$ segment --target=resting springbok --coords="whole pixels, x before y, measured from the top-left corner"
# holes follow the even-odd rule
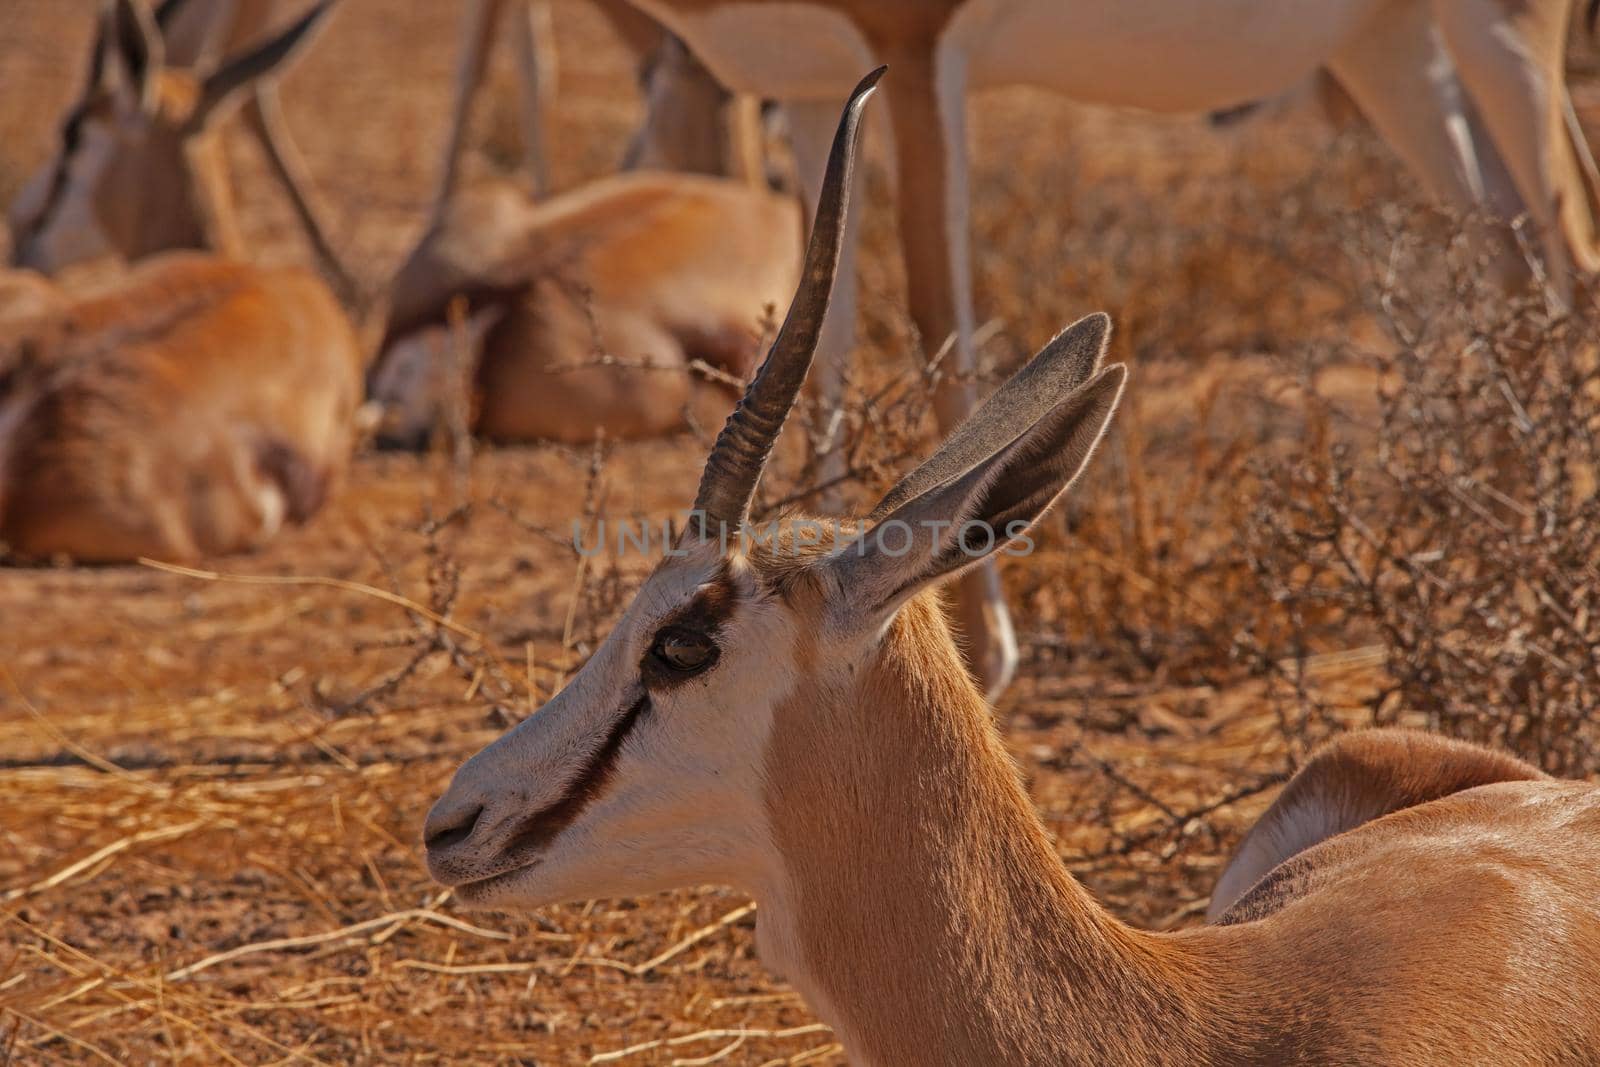
[[[273,0],[237,0],[203,5],[192,0],[165,0],[152,16],[143,4],[118,1],[114,17],[103,18],[91,55],[87,85],[62,122],[57,154],[39,169],[10,209],[14,265],[54,274],[75,263],[113,255],[131,263],[159,250],[206,249],[237,260],[246,255],[219,127],[233,105],[243,99],[243,115],[287,193],[322,268],[348,299],[357,287],[333,249],[312,198],[306,171],[282,117],[275,76],[303,45],[335,0],[321,0],[272,40],[276,48],[259,47],[274,6]],[[108,60],[113,49],[123,61]]]
[[[1526,214],[1556,294],[1569,293],[1569,271],[1600,268],[1592,190],[1575,161],[1575,146],[1562,114],[1564,48],[1571,0],[731,0],[629,0],[687,42],[716,78],[731,90],[777,100],[787,111],[802,183],[814,201],[836,105],[862,69],[884,62],[896,71],[885,87],[893,136],[900,237],[912,317],[930,354],[953,341],[935,414],[946,433],[970,413],[976,400],[965,100],[969,88],[1021,84],[1053,89],[1082,102],[1166,112],[1207,112],[1273,96],[1326,66],[1430,192],[1447,203],[1512,220]],[[1014,671],[1017,655],[997,577],[990,567],[964,575],[956,607],[975,668],[993,694]],[[839,380],[832,367],[851,350],[854,318],[854,256],[847,244],[833,318],[819,360],[823,401]],[[1508,284],[1520,284],[1529,271],[1512,241],[1498,251],[1496,269]]]
[[[75,299],[63,296],[53,310],[0,319],[0,543],[26,560],[66,557],[83,562],[124,562],[143,557],[176,560],[253,550],[272,538],[286,522],[303,522],[320,507],[351,455],[364,359],[356,335],[339,303],[321,280],[301,268],[262,269],[193,252],[152,256],[104,295]]]
[[[815,351],[842,242],[852,146],[869,80],[852,98],[827,168],[803,281],[770,355],[709,456],[686,536],[649,577],[606,641],[558,696],[464,765],[426,820],[428,869],[470,907],[517,908],[714,882],[734,885],[758,901],[758,947],[840,1037],[854,1064],[1044,1065],[1595,1064],[1600,1044],[1600,791],[1588,783],[1541,780],[1491,783],[1390,814],[1299,855],[1255,893],[1248,919],[1163,935],[1135,930],[1106,913],[1062,866],[947,629],[934,588],[1034,523],[1080,474],[1118,405],[1127,371],[1101,365],[1110,322],[1101,314],[1072,325],[994,395],[861,523],[787,522],[784,536],[740,539],[753,491]]]
[[[455,299],[464,298],[471,321],[469,361],[475,366],[475,431],[492,440],[591,443],[600,429],[612,440],[651,437],[682,429],[695,411],[720,419],[731,401],[721,381],[746,379],[755,365],[765,310],[780,306],[794,290],[801,256],[802,222],[795,200],[729,180],[692,175],[634,172],[600,180],[542,203],[532,202],[510,182],[490,181],[456,194],[441,223],[427,233],[393,281],[383,350],[369,392],[385,411],[380,436],[388,444],[412,446],[427,438],[449,393],[450,361],[440,351]]]
[[[1263,887],[1252,896],[1270,900],[1274,884],[1262,882],[1267,874],[1321,842],[1390,814],[1495,782],[1548,780],[1548,776],[1533,766],[1506,754],[1416,731],[1385,729],[1344,735],[1325,745],[1300,769],[1249,832],[1218,881],[1206,916],[1212,923],[1251,905],[1240,903],[1255,886]]]
[[[694,174],[636,171],[602,179],[542,202],[530,199],[511,181],[491,178],[460,189],[461,126],[483,78],[499,1],[484,0],[470,13],[456,84],[455,119],[431,222],[391,283],[383,352],[371,378],[370,392],[384,412],[378,439],[388,445],[415,447],[438,425],[460,370],[443,350],[462,341],[446,335],[453,307],[463,298],[470,322],[466,340],[477,398],[474,430],[491,440],[590,443],[600,429],[613,440],[654,436],[681,429],[696,411],[719,419],[731,401],[723,381],[744,381],[755,366],[764,314],[791,296],[797,281],[803,230],[799,204],[753,183]],[[678,143],[662,128],[653,137],[661,145]]]
[[[197,253],[173,252],[144,259],[115,287],[99,295],[73,296],[31,271],[0,272],[0,543],[23,558],[68,557],[87,562],[189,558],[258,548],[286,522],[304,521],[319,506],[349,460],[363,376],[364,350],[340,304],[320,278],[300,269],[266,270]],[[121,0],[106,14],[96,63],[121,93],[138,92],[138,72],[154,46],[132,0]],[[303,20],[222,69],[235,72],[204,89],[215,107],[250,83],[246,72],[270,69],[309,31],[312,22]],[[134,214],[168,190],[138,185],[125,200]]]

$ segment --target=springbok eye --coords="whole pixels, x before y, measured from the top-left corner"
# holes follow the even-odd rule
[[[684,629],[670,628],[659,632],[652,648],[653,657],[666,667],[678,673],[697,673],[706,669],[716,661],[719,651],[716,645],[705,635]]]

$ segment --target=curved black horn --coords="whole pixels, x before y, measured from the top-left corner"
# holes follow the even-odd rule
[[[887,68],[881,66],[859,82],[845,106],[831,149],[799,286],[783,324],[763,364],[717,438],[704,469],[691,519],[703,539],[718,536],[720,531],[736,531],[746,519],[755,489],[772,449],[803,384],[817,346],[841,252],[862,115],[866,101]]]

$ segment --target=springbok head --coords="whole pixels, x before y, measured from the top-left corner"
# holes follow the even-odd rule
[[[195,141],[223,116],[242,91],[279,68],[307,38],[335,0],[322,0],[281,32],[243,54],[227,58],[204,76],[166,66],[163,28],[174,23],[191,0],[167,0],[153,16],[138,0],[109,0],[102,15],[84,90],[63,121],[57,152],[26,185],[10,211],[14,265],[52,273],[74,263],[115,255],[131,261],[163,249],[212,247],[208,177],[199,173],[191,149]]]
[[[424,834],[430,871],[470,905],[518,908],[596,896],[640,893],[706,882],[733,885],[764,898],[785,886],[782,815],[786,790],[811,788],[828,758],[872,752],[880,725],[956,701],[988,729],[984,703],[968,678],[930,589],[1000,549],[1035,522],[1081,471],[1115,411],[1126,375],[1121,365],[1100,369],[1110,323],[1103,315],[1086,318],[1063,333],[1005,385],[926,462],[899,483],[864,521],[826,525],[793,518],[771,539],[742,537],[759,477],[809,368],[834,278],[861,115],[881,70],[865,78],[849,101],[833,145],[799,291],[764,364],[718,438],[704,469],[688,528],[587,664],[548,704],[463,765],[427,818]],[[893,772],[882,760],[861,756],[859,774]],[[848,803],[852,770],[829,794]]]

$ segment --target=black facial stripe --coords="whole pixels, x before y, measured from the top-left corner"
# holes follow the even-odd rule
[[[603,742],[560,799],[522,820],[517,826],[504,849],[505,856],[523,862],[545,848],[581,815],[587,806],[603,794],[613,773],[621,747],[633,729],[649,710],[649,698],[646,693],[621,713]]]

